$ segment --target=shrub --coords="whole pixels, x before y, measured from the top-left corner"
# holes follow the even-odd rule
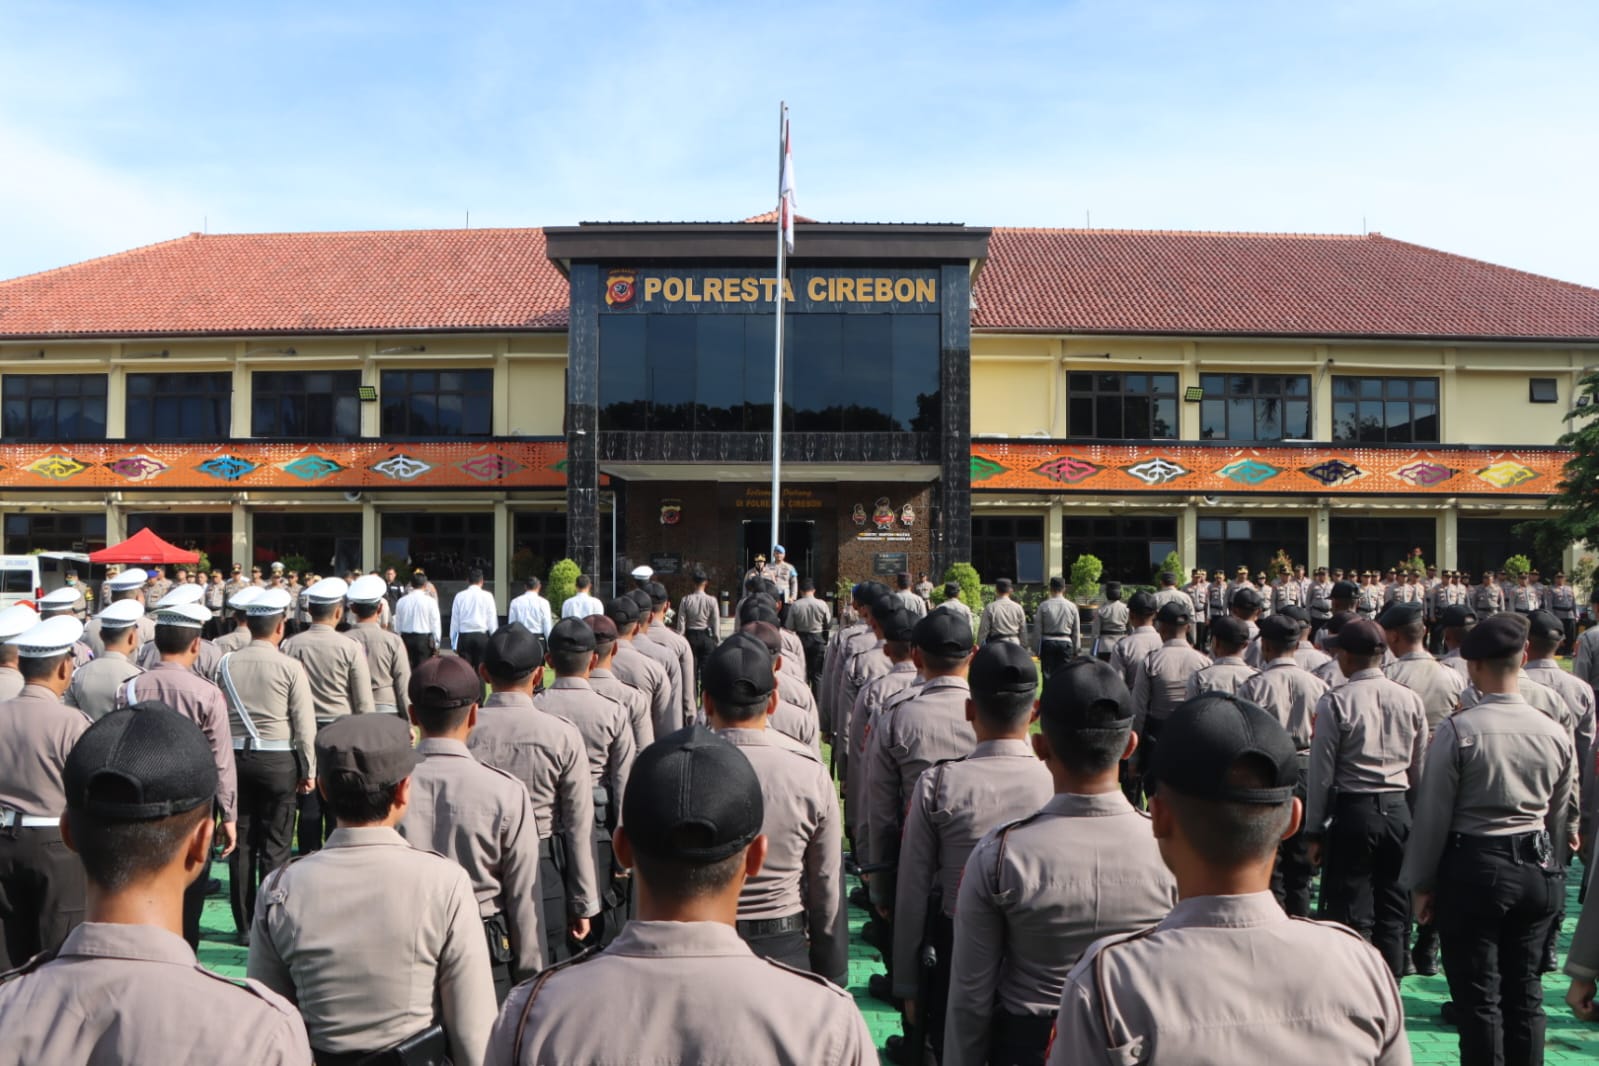
[[[547,597],[557,612],[563,603],[576,593],[576,581],[581,572],[577,564],[572,559],[562,559],[551,567],[546,583],[547,587]]]
[[[1531,562],[1526,555],[1516,554],[1506,559],[1503,565],[1503,571],[1506,577],[1513,582],[1519,581],[1519,578],[1531,570]]]
[[[1070,583],[1074,598],[1081,602],[1087,602],[1097,595],[1103,570],[1103,563],[1099,558],[1091,554],[1082,554],[1071,564]]]
[[[1175,550],[1167,554],[1152,576],[1153,581],[1158,585],[1162,573],[1172,573],[1179,587],[1185,583],[1186,574],[1181,557]]]
[[[972,611],[974,616],[980,615],[984,605],[982,584],[980,576],[976,570],[970,563],[961,562],[951,565],[944,575],[944,583],[957,582],[961,589],[960,599]]]

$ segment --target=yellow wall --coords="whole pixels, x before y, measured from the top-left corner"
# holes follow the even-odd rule
[[[501,432],[507,435],[542,436],[558,436],[562,434],[565,402],[565,358],[558,360],[519,360],[509,362],[507,392],[509,400],[508,424]]]

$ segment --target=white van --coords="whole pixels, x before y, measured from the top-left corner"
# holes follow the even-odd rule
[[[75,570],[86,588],[88,582],[90,562],[87,554],[72,552],[47,552],[31,555],[0,555],[0,609],[20,603],[35,605],[40,597],[65,585],[65,571]]]

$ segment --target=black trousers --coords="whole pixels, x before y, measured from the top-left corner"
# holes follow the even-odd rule
[[[186,888],[183,897],[183,937],[192,949],[198,950],[200,935],[200,921],[202,916],[207,883],[210,879],[211,866],[209,860],[197,879]]]
[[[702,676],[704,661],[717,645],[715,639],[709,629],[694,629],[687,632],[685,638],[689,644],[693,655],[695,674],[696,694]]]
[[[825,659],[826,643],[823,637],[817,633],[801,633],[799,637],[804,651],[807,681],[814,692],[819,688]]]
[[[330,810],[324,808],[319,793],[314,790],[309,793],[297,795],[295,803],[298,816],[296,839],[296,853],[300,855],[310,854],[320,849],[327,837],[336,827],[336,821]]]
[[[475,669],[481,665],[488,647],[489,635],[485,632],[466,632],[458,635],[456,643],[456,653],[466,659]]]
[[[1309,917],[1311,890],[1314,869],[1309,860],[1308,846],[1302,825],[1299,831],[1279,845],[1277,861],[1272,874],[1271,889],[1278,902],[1290,916]],[[1301,755],[1296,794],[1303,802],[1307,793],[1308,755]]]
[[[1013,1015],[1001,1012],[994,1014],[990,1029],[989,1066],[1042,1066],[1055,1020],[1055,1014],[1033,1015]]]
[[[1443,964],[1458,1018],[1461,1066],[1499,1066],[1503,1064],[1541,1064],[1544,1060],[1546,1019],[1542,1006],[1543,991],[1539,971],[1547,933],[1565,891],[1563,870],[1540,867],[1525,847],[1526,838],[1455,837],[1445,853],[1439,871],[1435,913]]]
[[[541,896],[540,916],[544,931],[546,967],[571,958],[576,949],[569,932],[570,916],[566,886],[567,860],[564,837],[556,836],[540,840],[540,865],[538,877]]]
[[[1398,882],[1411,824],[1411,814],[1404,792],[1341,794],[1336,798],[1334,820],[1325,837],[1325,854],[1322,881],[1321,918],[1338,921],[1356,930],[1378,950],[1397,979],[1402,976],[1410,916],[1409,895]]]
[[[81,863],[66,846],[57,827],[0,829],[0,922],[4,935],[0,942],[0,971],[18,967],[40,952],[57,948],[67,936],[85,917],[85,881]]]
[[[295,754],[290,752],[235,751],[238,786],[238,845],[230,859],[230,899],[236,930],[247,931],[253,918],[257,888],[261,880],[289,859],[292,845],[296,793],[300,772]]]
[[[436,648],[431,633],[400,633],[401,639],[406,648],[411,667],[414,671],[424,661],[435,654]]]
[[[1076,649],[1072,641],[1068,639],[1045,638],[1041,641],[1040,660],[1040,669],[1046,679],[1068,663],[1075,655]]]
[[[781,962],[791,967],[806,971],[811,969],[808,940],[804,928],[790,931],[759,936],[748,936],[740,929],[740,935],[755,955]]]

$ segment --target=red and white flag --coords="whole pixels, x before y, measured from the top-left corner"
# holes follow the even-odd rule
[[[779,220],[787,253],[792,254],[794,250],[794,225],[795,199],[794,176],[789,123],[785,106],[783,113],[782,126]]]

